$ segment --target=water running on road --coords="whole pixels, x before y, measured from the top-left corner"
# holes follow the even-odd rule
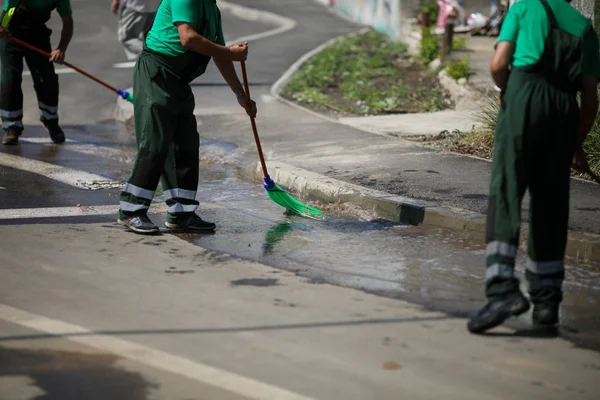
[[[205,248],[256,261],[306,276],[313,283],[328,283],[357,288],[387,296],[400,298],[418,303],[427,307],[465,316],[483,304],[483,290],[485,250],[483,245],[463,240],[455,234],[437,229],[425,229],[375,219],[367,213],[345,205],[325,207],[327,217],[325,221],[317,221],[295,216],[285,215],[284,210],[270,201],[259,182],[245,182],[236,175],[236,150],[234,145],[206,141],[201,149],[203,166],[198,198],[213,205],[200,210],[207,219],[217,221],[218,234],[207,236],[183,237]],[[600,264],[567,260],[567,277],[562,315],[562,335],[587,347],[600,349],[600,316],[597,311],[600,300]],[[510,324],[517,329],[529,327],[530,315],[528,314]],[[524,259],[522,254],[517,267],[519,276],[524,276]]]

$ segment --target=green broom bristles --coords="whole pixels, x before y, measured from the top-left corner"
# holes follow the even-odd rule
[[[282,188],[274,184],[273,180],[265,179],[265,187],[267,194],[274,202],[292,212],[304,216],[314,218],[318,218],[322,216],[322,211],[310,206],[304,204],[295,199]]]

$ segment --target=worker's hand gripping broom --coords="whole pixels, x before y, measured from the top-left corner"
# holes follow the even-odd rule
[[[264,187],[269,197],[276,203],[293,213],[307,217],[313,218],[317,218],[321,216],[322,212],[315,208],[304,204],[296,200],[283,189],[275,184],[268,174],[266,165],[259,138],[255,120],[253,117],[250,117],[255,140],[264,176]],[[250,96],[249,86],[245,62],[241,62],[242,73],[245,88],[246,100],[249,106],[252,102]]]
[[[92,75],[69,63],[65,61],[63,64],[71,68],[85,76],[91,79],[112,91],[117,94],[125,100],[133,104],[134,99],[132,94],[128,92],[114,87],[99,79]],[[8,39],[9,40],[26,48],[30,50],[38,53],[45,56],[45,57],[50,58],[50,54],[19,39],[9,36]]]

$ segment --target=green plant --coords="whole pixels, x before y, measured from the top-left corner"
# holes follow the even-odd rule
[[[588,136],[584,145],[585,150],[588,155],[588,159],[591,170],[595,172],[596,174],[600,174],[600,114],[596,119],[595,123]]]
[[[462,50],[466,49],[466,38],[464,37],[456,37],[458,38],[454,38],[452,42],[452,49],[457,50]]]
[[[475,113],[475,118],[482,124],[482,128],[477,136],[485,139],[481,141],[487,143],[493,147],[493,137],[495,133],[500,105],[498,97],[494,95],[485,95],[482,99],[479,107]],[[584,144],[584,148],[587,154],[591,170],[597,174],[600,174],[600,113],[596,118],[595,123],[588,135]]]
[[[472,72],[470,68],[469,61],[467,58],[460,60],[453,60],[448,63],[446,67],[446,71],[449,76],[456,80],[463,78],[467,79],[471,76]]]
[[[495,133],[496,129],[498,115],[500,108],[500,103],[498,97],[493,95],[487,95],[483,96],[475,113],[474,116],[477,121],[481,123],[482,127],[482,130],[487,131],[485,132]]]
[[[436,1],[431,0],[427,0],[423,2],[419,8],[419,12],[422,13],[428,13],[429,15],[429,19],[431,24],[435,24],[437,21],[439,11],[439,7]]]
[[[427,65],[437,58],[438,58],[439,54],[439,46],[440,48],[439,38],[428,28],[423,30],[420,45],[420,58],[423,64]]]

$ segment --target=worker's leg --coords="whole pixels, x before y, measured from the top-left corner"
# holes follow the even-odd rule
[[[4,40],[0,40],[0,61],[1,65],[0,76],[0,115],[2,122],[2,128],[6,131],[10,129],[14,134],[14,138],[6,138],[4,144],[16,144],[23,127],[22,121],[23,117],[23,93],[21,88],[23,67],[23,54],[22,49],[15,44]]]
[[[175,122],[175,114],[172,108],[171,99],[168,91],[169,87],[165,82],[165,70],[148,57],[142,55],[137,63],[134,75],[134,92],[136,96],[134,107],[136,134],[138,153],[130,175],[120,197],[120,219],[123,223],[136,217],[145,217],[150,205],[159,182],[172,141]],[[157,230],[151,227],[151,231]]]
[[[491,175],[490,192],[488,209],[486,241],[487,245],[486,256],[486,296],[490,299],[504,296],[519,291],[519,281],[514,275],[514,270],[519,242],[521,223],[521,204],[527,185],[527,174],[522,127],[520,121],[521,115],[514,116],[507,113],[499,118],[495,144],[493,163]]]
[[[65,141],[64,133],[59,126],[58,106],[59,98],[59,80],[54,68],[54,64],[50,62],[48,58],[28,49],[25,53],[25,58],[31,74],[37,96],[39,112],[41,121],[49,132],[52,139],[55,143],[61,143]],[[51,31],[48,29],[42,29],[29,37],[31,44],[49,53],[52,51],[50,36]]]
[[[528,175],[526,155],[524,151],[524,138],[527,127],[527,117],[524,111],[523,96],[516,90],[507,92],[506,107],[501,109],[498,120],[491,177],[486,239],[487,249],[485,283],[488,302],[468,323],[468,329],[474,333],[480,333],[499,325],[511,316],[521,314],[528,310],[530,305],[519,289],[519,281],[514,275],[514,270],[519,242],[521,222],[521,205],[528,181]],[[519,84],[512,87],[517,89]]]
[[[166,202],[168,206],[167,227],[174,229],[184,228],[195,231],[213,231],[216,225],[204,221],[194,213],[200,205],[196,198],[199,175],[199,137],[196,119],[193,113],[195,106],[192,90],[184,91],[180,88],[179,93],[187,93],[187,98],[181,103],[176,130],[174,135],[173,150],[166,162],[162,182],[165,193]]]
[[[546,128],[539,133],[532,169],[530,188],[531,197],[530,222],[526,276],[528,280],[530,296],[534,306],[533,321],[552,325],[558,323],[558,309],[563,297],[562,286],[565,275],[564,260],[568,231],[570,183],[570,168],[573,155],[577,124],[577,105],[574,99],[570,101],[557,102],[556,109],[548,110],[548,115],[554,115],[558,117],[549,122]]]

